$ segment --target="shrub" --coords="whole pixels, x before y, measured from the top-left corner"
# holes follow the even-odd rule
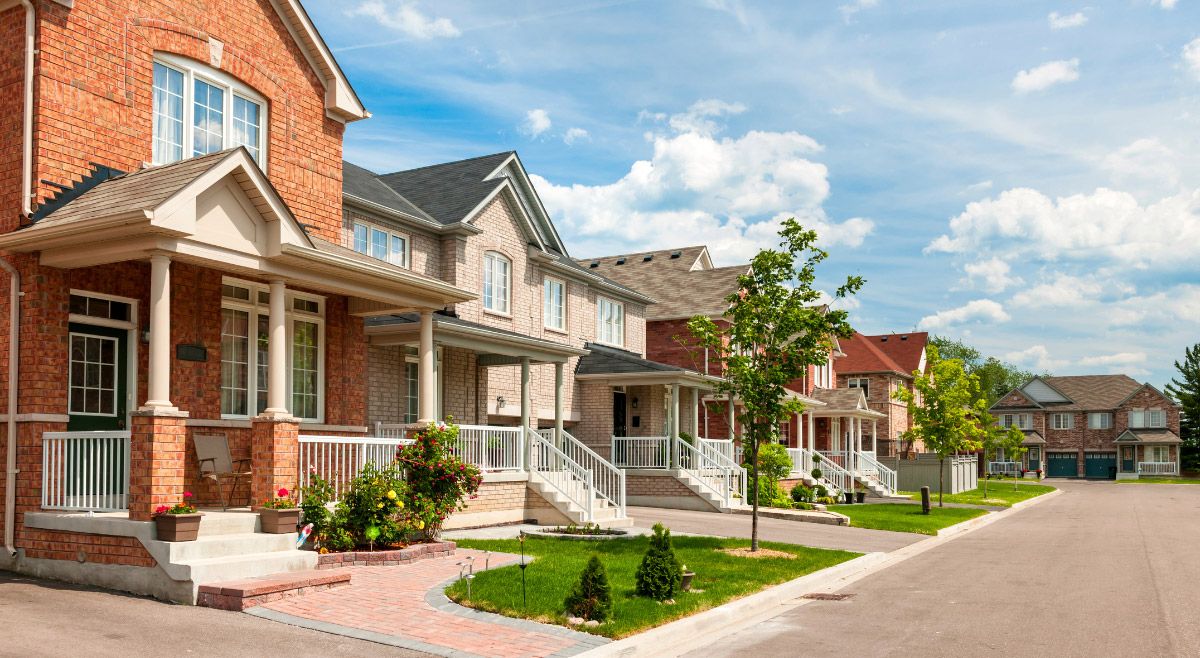
[[[322,542],[322,538],[333,526],[333,516],[327,506],[334,500],[335,493],[332,485],[318,474],[314,468],[310,468],[308,485],[302,488],[302,498],[299,506],[302,510],[303,522],[313,524],[312,536],[315,542]]]
[[[813,500],[820,498],[828,497],[828,489],[824,485],[820,484],[815,484],[813,488],[812,487]]]
[[[429,540],[437,536],[446,518],[452,513],[464,508],[466,499],[475,495],[482,481],[478,468],[459,459],[452,451],[452,445],[458,435],[458,427],[452,424],[439,422],[430,425],[416,434],[414,443],[400,449],[398,461],[406,468],[409,496],[406,501],[408,505],[406,514],[410,523]]]
[[[610,617],[612,607],[611,590],[605,569],[597,555],[593,555],[586,566],[579,579],[565,600],[565,608],[569,615],[582,618],[586,620],[606,621]]]
[[[347,528],[359,543],[365,543],[371,546],[377,541],[386,544],[398,543],[407,540],[408,528],[403,513],[407,488],[401,468],[395,462],[381,469],[369,461],[350,483],[349,490],[340,502],[337,516],[341,518],[343,510]]]
[[[636,572],[636,585],[637,593],[660,601],[672,598],[682,579],[682,568],[673,551],[670,536],[670,531],[661,524],[654,524],[654,534],[650,539],[650,545]]]
[[[760,480],[765,478],[777,481],[785,478],[791,473],[792,465],[792,460],[785,447],[779,444],[772,443],[759,445],[757,458]],[[748,462],[743,465],[750,471],[754,471],[755,465]]]
[[[759,498],[759,505],[766,507],[790,507],[791,503],[788,496],[778,484],[777,482],[768,478],[760,477],[758,485]],[[749,493],[750,500],[748,504],[753,504],[754,498],[754,492],[752,489]]]
[[[813,490],[801,483],[797,483],[791,490],[790,495],[793,502],[800,503],[812,501]]]
[[[810,474],[814,480],[820,480],[823,474],[820,468],[813,468]]]

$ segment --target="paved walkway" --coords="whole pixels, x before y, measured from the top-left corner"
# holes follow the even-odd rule
[[[766,518],[759,518],[759,536],[761,540],[796,544],[814,547],[846,550],[863,553],[891,551],[925,539],[924,535]],[[649,527],[661,522],[674,532],[748,538],[751,531],[752,516],[656,508],[630,507],[627,513],[638,527]]]
[[[854,596],[846,601],[805,601],[774,618],[724,638],[693,656],[796,655],[947,656],[1005,655],[1032,656],[1200,656],[1200,607],[1196,606],[1196,586],[1200,581],[1200,560],[1195,559],[1200,540],[1200,485],[1119,485],[1109,482],[1055,481],[1064,493],[869,576],[841,591]]]
[[[459,562],[473,556],[477,572],[484,569],[485,559],[483,551],[459,549],[454,557],[426,560],[403,566],[353,568],[351,585],[258,606],[247,611],[251,615],[346,636],[443,656],[512,658],[573,655],[607,642],[604,638],[559,627],[465,609],[448,601],[442,592],[442,587],[460,574]],[[492,553],[489,558],[490,568],[511,564],[518,559],[515,555]]]

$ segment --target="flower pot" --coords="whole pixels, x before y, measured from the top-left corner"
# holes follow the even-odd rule
[[[855,495],[856,498],[856,502],[861,504],[865,502],[865,492],[861,491],[857,491]]]
[[[301,510],[297,508],[280,509],[260,508],[258,511],[260,516],[261,532],[271,534],[283,534],[295,532],[299,523]]]
[[[191,541],[197,539],[202,513],[178,514],[168,514],[164,513],[154,517],[157,530],[157,540],[162,541],[174,542],[179,541]]]
[[[695,575],[695,573],[690,571],[686,571],[682,573],[682,578],[680,586],[681,591],[690,591],[691,586]]]
[[[854,504],[854,492],[843,492],[844,498],[844,502],[847,504]]]

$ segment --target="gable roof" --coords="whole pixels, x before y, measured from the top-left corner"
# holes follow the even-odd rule
[[[878,413],[869,409],[862,388],[814,388],[811,397],[827,405],[828,408],[820,411],[855,411],[871,413]]]
[[[375,173],[347,161],[343,161],[343,196],[358,200],[398,213],[407,217],[425,222],[435,222],[434,218],[392,188],[382,182]]]
[[[1161,428],[1155,429],[1126,429],[1113,441],[1119,443],[1167,444],[1180,444],[1182,441],[1179,436],[1169,429]]]
[[[579,358],[575,373],[577,378],[583,380],[593,379],[606,380],[610,379],[633,383],[682,383],[690,385],[699,385],[704,388],[712,388],[718,378],[681,367],[648,360],[635,353],[622,349],[595,343],[585,343],[584,348],[590,352]]]
[[[349,122],[367,118],[371,116],[364,106],[299,0],[270,0],[272,7],[283,20],[285,28],[300,47],[302,53],[325,87],[325,105],[327,114],[343,122]]]
[[[625,271],[632,270],[642,273],[652,272],[657,274],[669,271],[689,271],[713,269],[713,265],[705,245],[640,252],[584,259],[577,259],[580,263],[589,268],[615,278],[618,270]],[[625,261],[619,266],[617,261]]]
[[[837,374],[850,374],[884,372],[892,373],[911,378],[911,372],[918,367],[907,370],[881,347],[888,344],[882,339],[890,338],[890,336],[867,336],[856,332],[850,339],[840,339],[840,348],[845,355],[837,363]]]
[[[385,174],[377,176],[379,181],[423,210],[435,220],[445,225],[466,221],[471,213],[497,192],[504,182],[503,178],[488,178],[513,155],[514,151],[505,152]]]
[[[654,298],[658,302],[647,309],[646,319],[650,321],[689,318],[695,315],[720,316],[728,307],[727,298],[738,290],[737,277],[749,271],[749,265],[713,268],[706,246],[694,246],[682,248],[643,252],[627,256],[610,256],[576,260],[577,266],[611,279]]]
[[[1038,409],[1070,411],[1099,411],[1116,409],[1136,393],[1147,386],[1124,374],[1061,376],[1047,377],[1038,376],[1003,397],[991,408],[996,409]],[[1052,400],[1039,402],[1036,398],[1025,390],[1033,384],[1043,384],[1064,397],[1065,401]],[[1015,394],[1026,400],[1013,399]]]

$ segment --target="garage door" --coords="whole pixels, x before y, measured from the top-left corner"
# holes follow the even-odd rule
[[[1089,478],[1109,478],[1114,476],[1117,465],[1117,453],[1113,452],[1090,452],[1085,454],[1085,476]]]
[[[1047,468],[1046,473],[1048,477],[1074,477],[1078,475],[1077,462],[1077,453],[1058,453],[1046,452],[1047,464]]]

